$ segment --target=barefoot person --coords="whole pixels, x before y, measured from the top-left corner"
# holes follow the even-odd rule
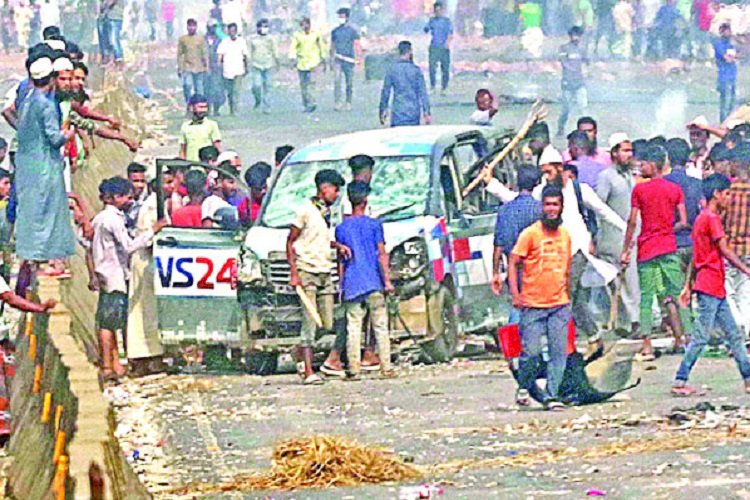
[[[115,379],[126,372],[119,359],[116,335],[118,330],[125,334],[127,328],[128,304],[128,284],[130,276],[130,260],[133,253],[149,244],[154,235],[166,225],[165,221],[157,221],[151,230],[133,238],[127,233],[125,212],[133,202],[133,185],[127,180],[120,177],[113,177],[102,182],[99,187],[100,197],[106,207],[93,219],[94,233],[92,248],[95,270],[99,287],[99,299],[96,317],[100,345],[101,373],[104,379]]]

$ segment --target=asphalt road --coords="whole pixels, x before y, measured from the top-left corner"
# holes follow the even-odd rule
[[[590,489],[606,492],[608,498],[750,498],[750,409],[734,364],[729,358],[701,359],[694,373],[694,382],[712,388],[705,397],[674,398],[669,395],[670,382],[680,358],[667,355],[655,363],[634,365],[633,377],[642,377],[642,385],[605,403],[548,413],[537,406],[521,410],[513,404],[515,386],[502,360],[458,360],[449,365],[401,367],[395,380],[368,378],[357,382],[331,381],[320,387],[303,387],[294,374],[261,378],[249,376],[175,376],[129,382],[115,391],[121,403],[118,412],[123,449],[130,455],[137,449],[141,457],[135,468],[149,471],[143,476],[160,498],[175,498],[165,493],[171,488],[192,482],[219,484],[236,475],[268,469],[273,446],[282,439],[322,434],[354,439],[364,445],[391,449],[421,466],[432,466],[424,482],[443,485],[446,499],[584,497]],[[278,492],[234,492],[231,498],[367,498],[396,498],[400,485],[374,485],[356,488]],[[713,405],[713,411],[691,411],[698,403]],[[688,411],[674,415],[675,406]],[[230,498],[216,494],[200,498]]]

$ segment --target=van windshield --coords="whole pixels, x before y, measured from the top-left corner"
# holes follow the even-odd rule
[[[429,173],[430,158],[426,156],[404,156],[400,157],[376,157],[371,186],[371,193],[368,198],[371,213],[376,217],[382,215],[381,220],[385,221],[412,217],[423,214],[426,208],[429,183]],[[269,194],[269,199],[260,218],[264,226],[278,228],[289,227],[294,219],[296,209],[307,199],[315,195],[314,176],[321,169],[335,169],[349,182],[351,173],[346,160],[330,160],[289,164],[285,165]],[[336,204],[338,207],[346,195],[345,186]],[[334,214],[341,211],[334,209]]]

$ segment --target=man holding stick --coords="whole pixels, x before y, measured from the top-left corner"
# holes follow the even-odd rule
[[[320,385],[324,381],[313,371],[312,360],[317,328],[321,327],[329,331],[333,329],[333,314],[335,287],[332,281],[331,274],[336,265],[335,255],[333,251],[337,244],[332,240],[331,221],[331,207],[338,199],[340,187],[346,182],[336,170],[326,169],[318,172],[315,177],[317,193],[300,207],[292,224],[286,245],[287,257],[290,268],[290,283],[297,291],[303,306],[303,318],[301,332],[302,339],[300,353],[304,367],[299,371],[305,385]],[[342,255],[351,257],[350,252],[343,251]]]

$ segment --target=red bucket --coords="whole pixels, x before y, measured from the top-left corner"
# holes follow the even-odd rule
[[[498,338],[503,352],[506,359],[511,359],[519,357],[522,351],[522,347],[519,330],[519,324],[508,324],[510,325],[503,326],[498,329]]]
[[[520,335],[519,324],[510,324],[498,328],[498,337],[504,355],[506,359],[511,359],[519,357],[522,351],[522,345]],[[572,317],[568,324],[567,339],[567,349],[566,353],[569,355],[576,352],[576,339],[577,333],[575,324]]]

